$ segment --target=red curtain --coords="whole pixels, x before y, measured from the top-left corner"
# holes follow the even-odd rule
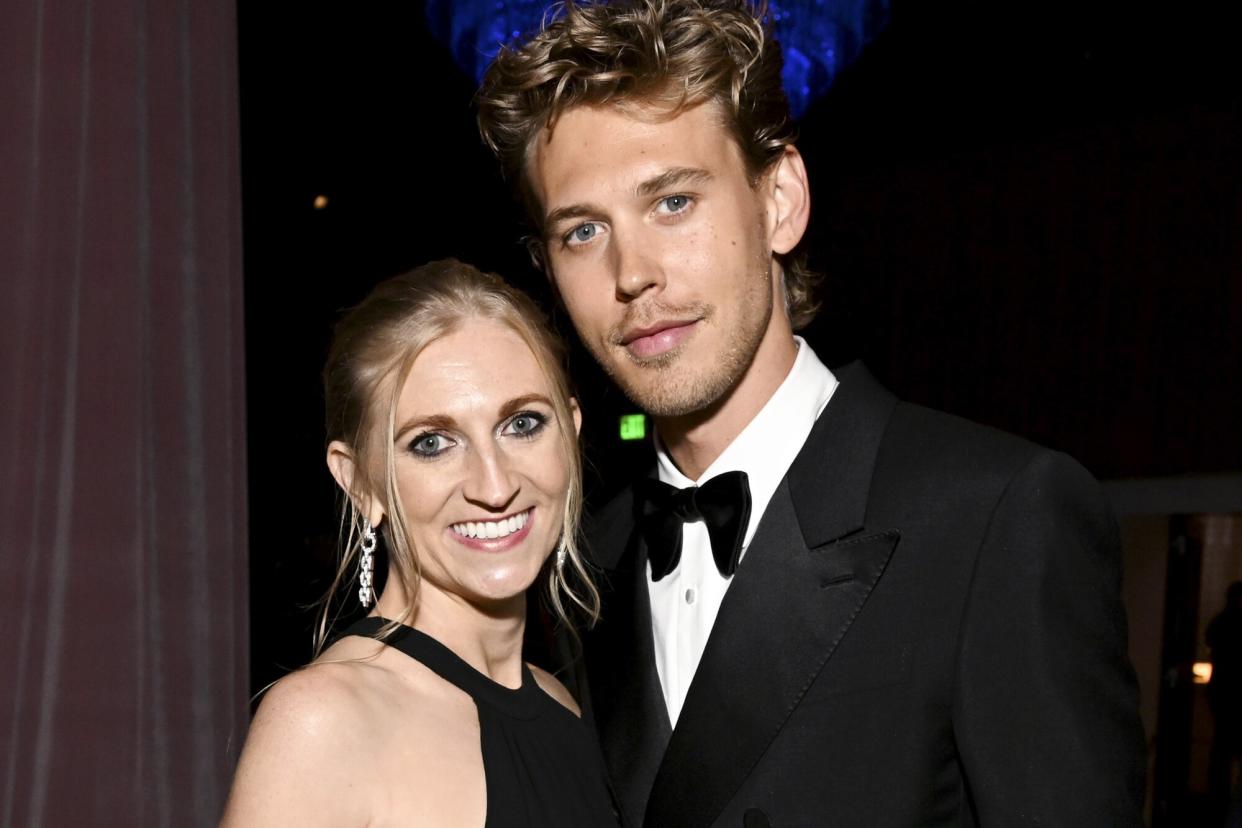
[[[0,825],[209,825],[218,818],[247,718],[247,574],[239,160],[234,3],[221,0],[50,4],[35,0],[7,5],[0,43],[0,264],[6,312],[0,330],[0,673]]]

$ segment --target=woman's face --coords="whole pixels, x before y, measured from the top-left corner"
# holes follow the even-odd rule
[[[553,392],[529,348],[515,332],[498,322],[476,318],[428,345],[416,359],[398,397],[395,420],[394,471],[409,538],[422,565],[422,590],[433,590],[477,604],[493,604],[524,592],[532,583],[560,535],[570,472],[552,401]]]

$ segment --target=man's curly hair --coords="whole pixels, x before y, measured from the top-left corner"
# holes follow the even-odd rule
[[[716,102],[739,149],[754,186],[797,136],[781,81],[782,59],[779,44],[768,35],[764,7],[755,7],[745,0],[627,0],[579,4],[568,0],[549,9],[540,31],[520,46],[502,48],[487,72],[477,96],[479,130],[537,224],[541,209],[525,175],[529,148],[542,129],[553,128],[560,114],[577,106],[607,104],[653,108],[673,116],[684,109],[710,101]],[[805,255],[796,251],[777,257],[783,269],[789,313],[795,330],[811,322],[819,306],[814,294],[819,277],[805,267]]]

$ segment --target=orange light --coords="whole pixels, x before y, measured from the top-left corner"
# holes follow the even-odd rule
[[[1213,665],[1209,662],[1195,662],[1192,667],[1192,671],[1195,684],[1208,684],[1211,679]]]
[[[315,197],[313,203],[315,209],[320,210],[324,209],[328,204],[328,200],[327,196],[322,194]]]

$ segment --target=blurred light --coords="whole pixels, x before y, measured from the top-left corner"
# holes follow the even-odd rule
[[[1212,674],[1212,663],[1208,662],[1195,662],[1192,667],[1192,671],[1195,684],[1209,684]]]
[[[328,204],[328,196],[320,194],[314,198],[313,205],[316,210],[320,210],[325,209]]]
[[[863,49],[887,24],[892,0],[769,0],[767,7],[771,24],[783,50],[784,64],[782,78],[794,117],[801,117],[813,101],[826,92],[841,70],[855,61]],[[522,35],[535,32],[550,4],[549,0],[428,0],[424,7],[430,31],[451,51],[457,64],[478,82],[503,43],[520,40]]]
[[[620,439],[624,441],[631,441],[644,439],[646,435],[646,419],[644,414],[627,414],[620,417],[619,429]]]

